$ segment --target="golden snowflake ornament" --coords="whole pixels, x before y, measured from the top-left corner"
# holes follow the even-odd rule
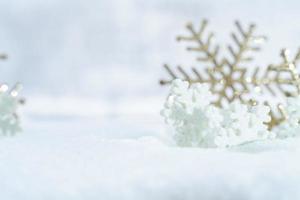
[[[227,50],[231,56],[231,59],[220,55],[220,45],[214,45],[212,41],[214,33],[207,31],[208,20],[203,20],[198,31],[190,22],[186,27],[189,33],[187,36],[180,36],[176,39],[180,42],[184,42],[188,43],[187,50],[198,53],[197,61],[201,63],[200,69],[192,67],[192,73],[188,73],[183,67],[179,66],[174,70],[168,65],[163,65],[170,77],[169,79],[164,79],[159,82],[163,85],[169,84],[175,79],[179,78],[190,83],[209,83],[210,89],[215,96],[215,100],[213,102],[216,106],[223,107],[234,101],[238,101],[247,104],[256,104],[260,99],[255,97],[255,92],[265,93],[267,92],[274,96],[283,96],[285,97],[296,96],[300,94],[300,79],[296,67],[297,61],[300,61],[300,51],[291,59],[288,54],[288,50],[284,49],[281,52],[282,62],[275,65],[274,64],[261,68],[252,66],[253,73],[249,74],[250,68],[245,66],[249,65],[253,59],[252,54],[260,50],[260,44],[267,39],[266,37],[255,33],[256,26],[252,24],[245,28],[236,20],[235,24],[237,31],[231,35],[234,45],[228,45]],[[274,108],[270,111],[271,121],[268,126],[271,128],[286,119],[286,115],[282,105],[278,103],[276,112]],[[271,106],[269,101],[264,101],[264,104]]]

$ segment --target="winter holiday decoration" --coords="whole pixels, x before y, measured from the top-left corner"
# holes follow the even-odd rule
[[[285,108],[286,116],[286,120],[285,122],[280,124],[276,129],[277,135],[280,138],[284,138],[298,136],[300,135],[300,123],[299,125],[300,119],[300,96],[296,96],[298,97],[291,97],[287,99],[287,104]]]
[[[183,81],[179,79],[175,79],[172,83],[170,91],[164,107],[161,113],[164,117],[167,123],[173,126],[175,130],[173,137],[177,145],[182,146],[213,147],[227,147],[236,145],[240,145],[245,143],[254,141],[274,138],[274,134],[268,131],[266,123],[270,121],[269,111],[270,111],[269,107],[264,105],[257,105],[253,106],[244,104],[237,102],[230,103],[228,107],[223,109],[211,104],[213,97],[208,85],[199,83],[191,84],[187,81]]]
[[[6,84],[0,84],[0,129],[1,135],[12,135],[21,130],[20,125],[20,121],[19,117],[17,113],[17,109],[19,105],[24,103],[24,99],[18,97],[18,94],[22,86],[19,83],[10,89],[9,88]],[[1,54],[0,57],[3,60],[7,58],[6,54]]]
[[[284,99],[288,97],[297,97],[300,93],[300,81],[299,74],[296,69],[296,65],[300,58],[300,50],[290,59],[288,50],[284,49],[281,52],[282,62],[278,64],[272,64],[266,67],[259,67],[251,66],[251,60],[253,60],[252,53],[260,50],[260,43],[264,41],[267,37],[255,34],[255,25],[251,24],[245,28],[239,22],[235,22],[237,32],[231,34],[233,45],[229,45],[227,48],[230,58],[225,57],[226,54],[220,54],[220,46],[214,45],[212,40],[215,34],[207,31],[207,20],[203,20],[199,29],[195,28],[190,22],[186,27],[189,33],[185,36],[178,36],[177,41],[188,43],[187,51],[188,50],[199,54],[197,59],[201,64],[198,68],[192,67],[189,71],[180,66],[174,69],[168,65],[163,65],[169,75],[169,79],[164,79],[159,82],[163,85],[170,84],[174,80],[179,78],[190,83],[206,83],[212,92],[214,97],[212,103],[219,107],[223,107],[234,102],[238,102],[249,105],[264,104],[271,108],[269,115],[271,119],[268,123],[269,130],[288,119],[291,120],[293,116],[289,117],[290,111],[286,112],[284,108]],[[281,97],[283,101],[278,103],[274,106],[271,106],[272,101],[259,98],[259,96],[267,94],[271,96]],[[247,113],[246,107],[237,108],[237,104],[229,105],[233,110],[240,109]],[[288,123],[293,123],[289,120]]]

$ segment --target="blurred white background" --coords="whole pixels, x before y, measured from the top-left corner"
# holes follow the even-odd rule
[[[176,43],[175,36],[185,32],[184,26],[188,20],[198,24],[202,18],[210,19],[210,30],[216,31],[216,41],[224,45],[228,43],[229,34],[234,28],[233,23],[234,19],[240,19],[243,24],[254,22],[258,25],[257,32],[268,36],[269,40],[264,46],[263,50],[256,58],[259,65],[264,66],[268,63],[280,61],[279,52],[281,48],[288,47],[294,52],[300,44],[300,2],[296,0],[277,1],[273,0],[254,0],[250,1],[228,0],[204,0],[200,1],[192,0],[154,0],[150,1],[134,0],[116,0],[112,1],[98,0],[51,0],[46,1],[34,0],[23,1],[11,0],[0,2],[0,51],[9,54],[9,60],[0,63],[0,77],[3,82],[13,83],[19,81],[25,85],[22,93],[29,100],[24,111],[33,118],[41,120],[43,115],[49,122],[49,116],[54,115],[53,121],[61,121],[58,115],[69,116],[82,116],[97,119],[101,116],[108,121],[117,116],[122,116],[131,123],[132,129],[140,131],[139,127],[157,120],[160,107],[161,107],[168,88],[161,88],[158,84],[158,80],[167,75],[161,67],[163,63],[188,65],[195,64],[194,57],[186,53],[183,45]],[[111,127],[123,129],[114,123],[113,126],[102,124],[95,128],[107,131]],[[89,121],[87,125],[76,125],[84,129],[94,123]],[[72,121],[69,128],[74,129]],[[143,122],[135,121],[147,118]],[[152,130],[140,128],[147,132]],[[132,115],[138,116],[131,120]]]

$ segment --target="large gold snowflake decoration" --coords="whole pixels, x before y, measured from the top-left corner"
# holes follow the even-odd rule
[[[189,73],[179,65],[175,71],[168,65],[164,65],[171,79],[159,81],[162,85],[169,84],[176,78],[180,78],[191,83],[208,83],[212,92],[215,94],[216,98],[214,104],[221,107],[233,101],[237,100],[243,103],[248,103],[255,104],[258,99],[249,98],[249,94],[253,94],[253,90],[262,93],[266,91],[275,96],[282,95],[286,97],[300,94],[300,79],[296,67],[297,61],[300,60],[300,49],[293,59],[288,58],[288,51],[284,49],[281,53],[282,63],[275,65],[270,65],[264,68],[252,67],[253,72],[249,77],[249,69],[244,66],[254,59],[250,53],[260,51],[259,44],[264,41],[266,37],[255,34],[255,25],[251,24],[245,30],[238,21],[234,23],[238,32],[230,34],[235,45],[228,45],[228,51],[232,58],[220,58],[220,47],[213,44],[212,40],[214,36],[213,32],[206,33],[207,25],[207,20],[203,20],[198,31],[190,22],[186,27],[190,34],[187,36],[179,36],[176,40],[181,41],[190,42],[186,50],[199,53],[198,61],[206,64],[205,68],[201,71],[192,66],[192,73]],[[278,103],[277,107],[280,112],[274,112],[274,108],[270,113],[272,119],[269,125],[271,128],[284,120],[286,116],[282,105]],[[271,105],[266,100],[264,104]]]

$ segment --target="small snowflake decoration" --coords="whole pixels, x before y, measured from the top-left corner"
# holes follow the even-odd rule
[[[300,135],[300,96],[296,96],[298,97],[291,97],[287,99],[287,104],[285,108],[286,116],[287,116],[285,122],[279,125],[276,131],[277,133],[278,138],[284,138],[298,136]]]
[[[257,140],[268,139],[272,137],[265,124],[271,119],[268,114],[269,110],[269,107],[261,105],[251,107],[237,103],[230,104],[228,108],[221,109],[211,104],[214,98],[207,85],[198,83],[190,85],[188,82],[177,79],[172,82],[171,90],[166,101],[164,108],[161,113],[164,117],[167,123],[173,126],[175,130],[173,138],[177,145],[182,146],[215,147],[227,147],[241,144]]]
[[[170,93],[165,104],[165,108],[161,112],[165,118],[166,122],[174,127],[176,132],[174,136],[175,142],[180,146],[204,146],[206,147],[213,146],[212,135],[217,132],[218,132],[221,127],[221,123],[222,118],[216,107],[210,105],[212,95],[209,89],[208,85],[200,84],[195,84],[190,87],[188,82],[175,79],[172,84]]]
[[[229,104],[228,108],[220,109],[223,116],[222,126],[224,129],[216,135],[216,144],[219,146],[232,146],[254,141],[258,140],[271,139],[276,136],[268,130],[266,123],[270,121],[271,119],[269,115],[270,109],[268,106],[262,105],[251,106],[242,104],[237,102]]]
[[[22,85],[18,84],[13,88],[14,89],[8,90],[8,86],[4,84],[3,84],[1,85],[0,86],[0,130],[2,135],[12,135],[21,130],[20,126],[20,122],[19,118],[17,114],[17,109],[21,102],[22,104],[24,100],[18,98],[18,91],[20,90],[21,86]]]

